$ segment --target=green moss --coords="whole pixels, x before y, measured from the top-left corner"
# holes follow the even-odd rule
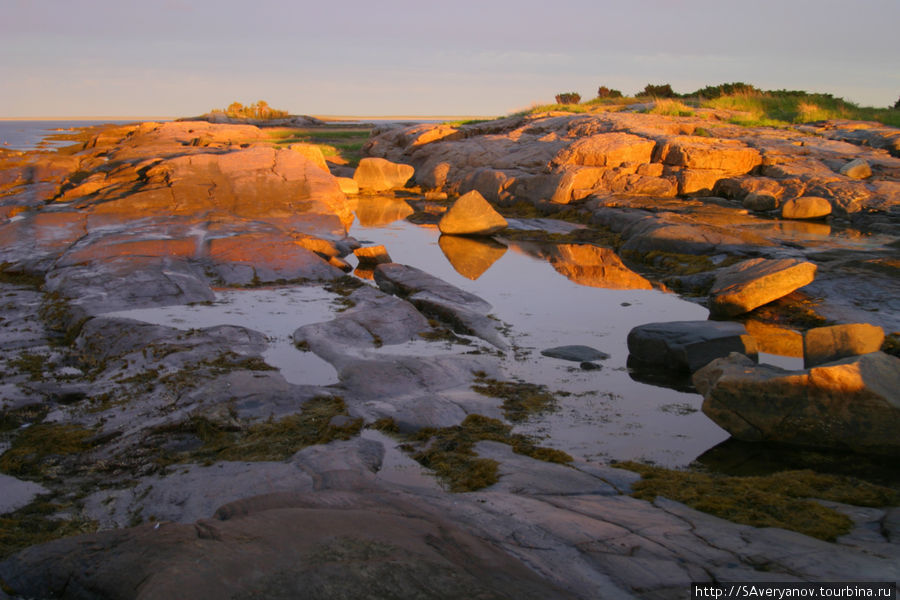
[[[458,426],[436,429],[422,429],[409,439],[422,445],[419,450],[410,445],[404,446],[416,461],[435,472],[446,484],[451,492],[475,491],[498,482],[498,464],[495,460],[478,458],[473,448],[478,441],[495,441],[511,445],[514,452],[545,461],[566,464],[572,461],[572,457],[561,451],[537,446],[526,436],[512,433],[512,427],[498,420],[472,413]]]
[[[23,270],[17,269],[10,262],[2,262],[0,265],[0,283],[3,283],[32,288],[36,289],[43,285],[44,281],[43,276],[27,272]]]
[[[393,418],[389,417],[382,417],[373,422],[366,425],[366,428],[380,431],[385,433],[392,434],[399,433],[399,428]]]
[[[274,461],[287,459],[300,449],[308,446],[327,443],[334,440],[346,440],[358,434],[362,426],[362,419],[355,419],[344,425],[332,425],[331,420],[337,416],[347,416],[346,406],[340,397],[317,397],[306,402],[299,413],[276,421],[271,420],[239,429],[230,428],[201,417],[194,417],[167,433],[191,433],[202,441],[202,447],[196,450],[161,457],[164,464],[179,462],[200,462],[211,464],[217,461],[235,460],[246,461]]]
[[[684,503],[693,508],[738,523],[760,527],[780,527],[821,539],[830,541],[849,532],[853,522],[846,516],[809,499],[813,498],[863,506],[894,506],[900,503],[900,493],[892,489],[875,485],[848,477],[818,474],[812,471],[787,471],[765,476],[739,477],[715,475],[697,472],[672,470],[631,462],[622,462],[615,466],[641,473],[642,480],[633,485],[633,496],[650,501],[661,496]]]
[[[75,425],[47,424],[31,425],[18,433],[13,440],[10,448],[0,456],[0,471],[16,476],[37,477],[43,476],[48,469],[58,464],[60,457],[84,452],[90,448],[89,438],[93,436],[95,432]]]
[[[16,511],[0,516],[0,560],[5,558],[27,547],[65,537],[96,531],[98,523],[82,519],[61,519],[53,516],[69,507],[44,500],[38,500]]]
[[[31,381],[38,381],[43,379],[44,367],[48,358],[45,354],[25,352],[16,357],[8,360],[8,366],[20,372],[27,374]]]
[[[11,409],[5,409],[0,412],[0,432],[5,432],[17,430],[24,424],[29,423],[38,423],[43,420],[46,415],[49,411],[49,407],[44,404],[39,404],[35,403]]]
[[[887,334],[880,350],[886,353],[900,358],[900,332],[895,332]]]
[[[478,383],[472,386],[473,390],[483,395],[503,399],[502,407],[505,415],[510,421],[517,422],[525,420],[531,415],[548,411],[556,408],[556,398],[547,390],[546,386],[530,383],[510,381],[500,381],[488,378],[479,378]]]

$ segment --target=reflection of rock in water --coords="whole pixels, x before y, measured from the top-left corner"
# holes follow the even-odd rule
[[[762,444],[730,438],[701,454],[695,462],[708,471],[736,476],[761,476],[788,470],[810,469],[823,473],[855,477],[884,485],[897,485],[900,481],[900,473],[896,468],[896,460],[892,458],[861,454],[846,451],[804,447],[768,442]]]
[[[687,393],[696,393],[696,389],[692,383],[690,374],[682,371],[674,370],[651,366],[635,360],[629,355],[627,363],[629,377],[634,381],[649,385]]]
[[[508,250],[505,246],[489,238],[483,238],[479,239],[448,235],[442,235],[439,239],[439,246],[450,263],[458,273],[471,280],[476,280],[494,264]]]
[[[545,254],[554,269],[576,283],[587,286],[611,289],[652,289],[651,283],[645,278],[626,267],[612,249],[584,244],[561,244],[547,250]]]
[[[803,344],[802,335],[797,331],[775,325],[748,319],[744,323],[748,333],[757,341],[757,351],[780,356],[803,357]]]
[[[386,225],[405,218],[413,213],[414,209],[404,200],[390,196],[364,196],[358,198],[356,213],[362,227],[376,227]]]

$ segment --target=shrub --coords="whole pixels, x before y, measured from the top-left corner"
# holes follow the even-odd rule
[[[266,101],[260,100],[248,106],[244,106],[238,102],[232,102],[224,111],[216,110],[212,112],[224,112],[225,115],[232,118],[243,118],[267,120],[285,118],[291,115],[286,111],[271,108]]]
[[[581,100],[580,94],[573,92],[566,93],[560,93],[555,96],[556,103],[565,105],[572,104],[579,104]]]
[[[895,109],[900,109],[900,98],[898,98],[893,107]]]
[[[597,98],[621,98],[622,94],[620,90],[611,89],[605,86],[599,86],[597,93]]]
[[[706,86],[688,95],[692,97],[698,97],[708,99],[714,99],[722,96],[731,95],[749,95],[763,93],[761,90],[752,85],[741,82],[734,82],[730,83],[725,83],[713,86]]]
[[[675,98],[679,96],[673,90],[670,84],[659,85],[647,84],[643,90],[636,95],[641,96],[648,96],[658,98]]]

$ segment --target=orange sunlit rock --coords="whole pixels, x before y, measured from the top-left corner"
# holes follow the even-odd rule
[[[357,199],[356,215],[362,227],[376,227],[386,225],[405,218],[413,213],[414,209],[404,200],[390,196],[362,196]]]
[[[803,338],[801,332],[754,320],[749,320],[744,323],[749,334],[756,340],[758,349],[761,352],[780,356],[803,357]]]
[[[478,239],[449,235],[442,235],[439,239],[439,246],[448,260],[457,272],[469,279],[476,280],[504,255],[507,247],[489,238]]]
[[[650,281],[626,267],[612,249],[584,244],[560,244],[546,253],[550,263],[557,271],[574,282],[586,286],[613,289],[653,289]]]

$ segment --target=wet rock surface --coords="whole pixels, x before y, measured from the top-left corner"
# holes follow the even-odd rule
[[[754,338],[748,334],[743,324],[733,322],[695,321],[693,322],[671,322],[651,323],[632,329],[628,336],[629,359],[644,366],[654,366],[665,369],[694,372],[717,358],[728,356],[732,352],[736,352],[755,360],[757,355],[757,346]]]
[[[394,190],[411,178],[422,189],[347,199],[351,187],[330,174],[313,147],[277,148],[257,127],[200,122],[150,123],[99,130],[66,152],[0,156],[0,369],[0,495],[4,522],[24,523],[43,510],[41,525],[96,532],[51,542],[23,537],[0,556],[0,583],[20,597],[248,597],[311,597],[682,598],[694,580],[900,580],[896,508],[838,506],[856,525],[833,543],[780,529],[737,525],[659,496],[653,503],[629,496],[640,477],[600,459],[551,463],[521,454],[512,438],[470,440],[478,469],[497,465],[498,482],[478,491],[451,495],[414,456],[444,443],[421,433],[457,431],[468,418],[507,420],[507,400],[472,389],[503,377],[505,365],[527,350],[491,311],[503,308],[420,269],[397,263],[377,264],[373,285],[348,276],[348,256],[362,245],[346,234],[353,218],[375,227],[403,219],[436,226],[454,196],[475,190],[499,212],[515,210],[503,229],[484,239],[441,237],[440,249],[464,278],[475,280],[514,252],[548,263],[550,274],[605,291],[675,289],[710,307],[740,305],[748,325],[700,320],[687,329],[730,328],[727,338],[799,356],[818,326],[860,323],[900,331],[896,255],[900,170],[894,129],[833,122],[781,130],[749,129],[716,122],[715,138],[695,134],[708,120],[625,113],[517,117],[467,125],[386,126],[375,130],[366,151],[392,161],[373,178]],[[738,438],[821,444],[895,456],[898,358],[874,351],[791,373],[734,356],[713,361],[694,377],[707,414]],[[265,363],[272,340],[248,323],[186,328],[107,315],[110,311],[216,301],[220,288],[265,285],[316,286],[333,300],[330,319],[299,321],[284,332],[297,349],[333,368],[334,383],[316,386]],[[720,299],[747,264],[804,265],[812,282],[760,286],[778,290],[747,302]],[[824,199],[832,210],[826,221],[784,220],[783,207],[807,195]],[[599,375],[579,369],[577,361],[605,360],[569,339],[553,350],[579,378]],[[693,370],[722,353],[708,351],[715,340],[664,354]],[[864,160],[872,173],[858,180],[844,166]],[[869,351],[843,342],[835,353]],[[363,162],[353,181],[365,192]],[[661,409],[697,412],[685,403]],[[615,409],[597,403],[598,419]],[[535,391],[519,384],[513,396]]]

